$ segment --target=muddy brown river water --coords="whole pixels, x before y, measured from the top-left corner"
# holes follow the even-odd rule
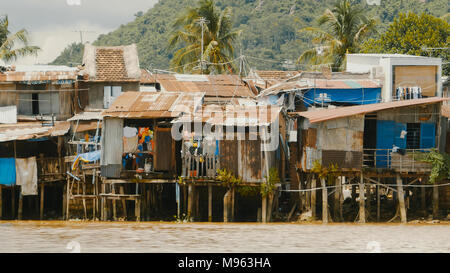
[[[140,223],[128,222],[68,222],[50,221],[46,222],[34,221],[0,221],[0,252],[156,252],[313,252],[450,252],[450,224],[404,224],[330,224],[326,225],[314,224],[273,223],[268,224],[248,223],[185,223],[151,222]]]

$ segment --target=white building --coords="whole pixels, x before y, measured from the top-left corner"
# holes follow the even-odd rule
[[[397,99],[396,91],[398,87],[420,87],[423,97],[442,97],[442,82],[441,78],[442,70],[442,60],[437,58],[398,54],[347,54],[347,64],[346,68],[348,72],[359,73],[365,73],[370,72],[373,79],[381,79],[383,83],[382,94],[382,101],[387,102]]]

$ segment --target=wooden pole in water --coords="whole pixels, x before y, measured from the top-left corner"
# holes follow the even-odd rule
[[[127,213],[126,200],[124,199],[123,198],[121,204],[122,202],[123,213],[126,220],[127,217]],[[124,190],[124,186],[122,184],[119,189],[120,194],[124,195],[125,194]]]
[[[223,200],[223,214],[225,224],[229,219],[229,201],[231,193],[229,189],[225,194]]]
[[[45,188],[44,183],[41,183],[40,188],[41,188],[40,197],[40,220],[43,220],[44,210],[44,190]]]
[[[211,222],[212,222],[212,185],[208,185],[208,221]]]
[[[403,185],[402,180],[399,174],[397,174],[397,179],[398,197],[399,204],[400,210],[401,223],[406,223],[407,221],[405,203],[404,196]]]
[[[234,186],[231,190],[231,221],[234,222],[235,218],[235,190]]]
[[[359,221],[360,223],[364,223],[366,222],[365,215],[365,189],[363,173],[362,171],[361,173],[359,187]]]
[[[426,199],[426,189],[425,187],[421,187],[421,209],[423,213],[423,217],[426,217],[427,216]],[[423,181],[426,182],[425,178]],[[426,183],[421,183],[424,184]]]
[[[439,189],[436,181],[435,184],[433,186],[433,219],[437,219],[439,216]]]
[[[262,197],[262,222],[265,223],[267,222],[267,196],[263,196],[265,197]]]
[[[316,184],[316,180],[314,177],[311,182],[311,190],[312,188],[311,195],[311,210],[312,220],[315,220],[316,218]]]
[[[325,178],[321,178],[322,196],[322,223],[327,224],[328,222],[328,192],[326,186],[326,182]]]
[[[21,192],[19,195],[19,200],[18,215],[18,220],[22,220],[23,206],[23,196]]]
[[[188,187],[188,208],[187,215],[188,221],[191,221],[192,214],[193,210],[193,188],[192,184],[189,184]]]
[[[381,206],[380,200],[381,202],[380,197],[380,186],[378,185],[376,185],[376,189],[377,201],[377,222],[380,222],[380,218],[381,216],[380,211],[381,213],[380,208],[380,204]],[[379,180],[378,178],[378,182],[380,182]]]
[[[2,200],[3,202],[2,197],[2,185],[0,185],[0,221],[3,217],[3,204]]]
[[[105,206],[105,198],[103,195],[101,198],[101,221],[105,221],[106,220],[105,209],[106,209]],[[106,188],[104,181],[102,181],[101,188],[101,193],[104,194],[105,192],[105,186]]]
[[[71,195],[70,190],[70,188],[69,179],[66,184],[66,207],[65,205],[66,209],[66,220],[69,220],[70,216],[70,200],[71,198],[70,193]]]
[[[342,189],[341,183],[341,179],[342,178],[338,177],[335,179],[335,183],[336,189],[335,187],[334,202],[334,221],[336,222],[341,221],[339,213],[340,207],[340,197]]]
[[[368,217],[370,220],[371,208],[371,202],[372,198],[371,191],[371,185],[369,184],[364,188],[366,188],[367,200],[366,205],[367,203],[367,207]]]

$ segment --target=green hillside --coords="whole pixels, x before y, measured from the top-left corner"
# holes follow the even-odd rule
[[[238,55],[241,51],[246,56],[251,66],[260,69],[283,69],[283,60],[291,60],[295,62],[301,52],[309,47],[309,37],[298,33],[298,30],[304,27],[317,25],[315,19],[328,7],[330,7],[336,0],[216,0],[217,6],[222,7],[229,6],[233,8],[235,28],[244,30],[241,39],[235,47]],[[167,45],[174,20],[186,7],[194,5],[197,0],[161,0],[154,7],[141,15],[136,17],[134,21],[120,27],[116,30],[105,35],[101,35],[93,44],[98,45],[124,45],[134,43],[138,45],[140,64],[142,68],[149,68],[168,69],[172,52],[167,49]],[[361,3],[366,7],[368,14],[378,20],[378,31],[383,32],[388,24],[396,17],[398,13],[412,11],[416,13],[424,12],[439,17],[449,12],[448,0],[429,0],[423,1],[417,0],[381,0],[381,6],[368,6],[365,0],[355,0],[356,3]],[[79,44],[71,44],[52,64],[66,64],[81,63],[82,55]]]

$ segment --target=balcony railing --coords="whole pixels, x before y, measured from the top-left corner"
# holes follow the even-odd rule
[[[216,175],[217,169],[219,169],[219,163],[218,156],[214,155],[215,154],[209,155],[193,155],[188,152],[183,155],[182,160],[183,160],[182,177],[189,178],[214,178]]]
[[[393,152],[393,149],[364,149],[363,156],[363,160],[362,165],[366,168],[371,168],[392,169],[396,171],[403,172],[429,172],[432,167],[430,163],[424,162],[419,160],[418,154],[422,152],[428,152],[433,149],[399,149],[395,152]]]

